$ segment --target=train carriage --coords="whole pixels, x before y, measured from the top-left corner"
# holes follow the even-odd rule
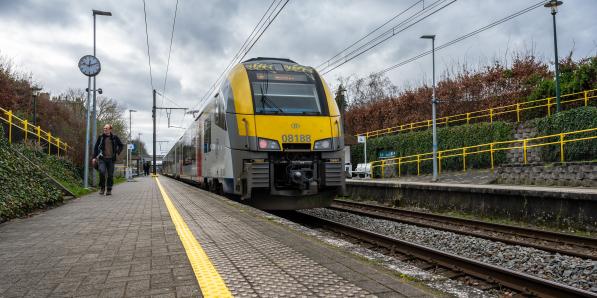
[[[164,174],[195,183],[212,191],[235,195],[262,209],[298,209],[328,206],[335,195],[345,192],[343,128],[338,108],[325,82],[313,68],[300,65],[289,59],[267,58],[253,58],[234,66],[213,96],[202,105],[200,114],[164,158],[163,167]]]

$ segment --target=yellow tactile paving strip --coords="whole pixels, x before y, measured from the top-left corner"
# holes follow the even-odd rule
[[[190,262],[204,297],[232,297],[231,293],[225,283],[205,252],[190,230],[163,187],[156,176],[155,179],[179,236],[184,247],[188,258]]]

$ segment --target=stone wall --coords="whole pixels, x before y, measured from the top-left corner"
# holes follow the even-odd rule
[[[536,137],[539,134],[536,127],[531,120],[526,122],[518,123],[514,130],[514,139],[524,139]],[[507,150],[507,162],[513,164],[520,163],[520,164],[524,163],[524,157],[522,149]],[[540,147],[533,148],[527,149],[527,163],[538,163],[542,161],[540,151]],[[516,146],[523,146],[522,142],[516,144]]]
[[[593,162],[572,162],[570,163],[559,163],[543,165],[544,164],[532,164],[522,165],[518,164],[504,165],[496,168],[495,173],[498,184],[517,184],[547,186],[574,186],[597,187],[597,163]]]

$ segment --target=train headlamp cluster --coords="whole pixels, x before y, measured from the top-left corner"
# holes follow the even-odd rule
[[[330,138],[325,139],[319,140],[314,143],[314,150],[324,150],[331,149],[332,143],[332,139]]]
[[[280,146],[278,142],[276,140],[272,140],[263,138],[259,138],[258,141],[258,143],[259,149],[264,150],[280,150]]]

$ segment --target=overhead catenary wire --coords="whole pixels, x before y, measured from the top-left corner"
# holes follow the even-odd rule
[[[462,41],[480,33],[512,19],[529,12],[540,7],[544,5],[545,1],[541,1],[537,3],[523,9],[491,23],[477,29],[454,39],[439,46],[435,46],[435,51],[441,50],[454,44]],[[388,67],[380,71],[373,73],[373,75],[380,75],[407,64],[423,57],[432,53],[432,50],[429,50],[410,58]]]
[[[150,48],[149,41],[148,28],[147,19],[146,4],[145,0],[143,0],[143,7],[144,15],[145,27],[146,39],[147,51],[149,68],[150,82],[152,90],[155,89],[153,83],[152,70],[151,61]]]
[[[419,0],[410,6],[406,9],[401,11],[400,12],[389,19],[384,23],[368,33],[342,50],[332,57],[316,66],[316,69],[319,69],[324,65],[348,50],[374,33],[405,13],[420,3],[424,1],[425,0]]]
[[[330,59],[326,66],[319,70],[321,74],[325,75],[341,66],[358,57],[381,44],[393,37],[413,26],[448,6],[455,2],[457,0],[438,0],[426,7],[424,7],[393,27],[376,36],[372,39],[368,41],[344,55],[335,59]],[[407,10],[413,7],[412,5]],[[343,50],[344,53],[347,50]],[[336,57],[340,55],[337,54]]]
[[[168,55],[166,68],[163,85],[162,92],[163,93],[161,103],[160,105],[163,106],[164,98],[166,93],[167,81],[169,69],[171,55],[172,51],[173,41],[175,29],[179,0],[176,0],[172,25],[170,42]],[[161,119],[163,115],[161,110],[160,109],[159,114],[157,121],[157,126],[159,127],[161,120]]]
[[[280,0],[272,10],[271,8],[277,0],[274,0],[270,5],[260,20],[254,28],[251,34],[247,38],[237,53],[233,57],[230,62],[217,78],[215,82],[211,86],[204,94],[196,105],[190,110],[194,110],[206,101],[217,86],[221,83],[223,76],[230,67],[236,64],[244,58],[259,40],[261,37],[281,12],[286,6],[290,0]]]

